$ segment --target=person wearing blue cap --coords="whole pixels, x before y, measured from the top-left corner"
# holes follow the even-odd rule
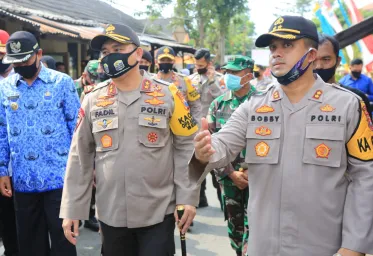
[[[66,164],[71,141],[74,131],[80,104],[73,81],[69,76],[47,68],[41,63],[42,51],[34,35],[25,31],[19,31],[12,34],[6,44],[6,54],[3,59],[4,64],[13,64],[16,74],[6,78],[0,83],[0,150],[0,189],[2,194],[7,197],[14,197],[16,212],[17,228],[19,249],[18,256],[36,255],[45,256],[76,256],[76,248],[64,239],[62,224],[59,214]],[[11,162],[13,173],[12,177],[14,193],[13,193],[9,175],[8,163]]]

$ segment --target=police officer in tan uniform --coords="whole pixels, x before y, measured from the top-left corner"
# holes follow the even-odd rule
[[[249,186],[248,221],[250,229],[248,255],[285,256],[360,256],[373,253],[373,125],[365,105],[360,97],[338,86],[327,84],[318,76],[313,74],[312,65],[317,56],[318,36],[316,27],[313,22],[297,16],[283,16],[276,20],[271,27],[269,33],[260,36],[256,41],[256,47],[270,47],[270,68],[278,83],[270,87],[266,93],[255,94],[235,111],[225,126],[217,133],[211,136],[208,131],[206,119],[202,121],[202,131],[195,138],[195,156],[190,164],[191,179],[195,181],[200,180],[213,168],[226,166],[241,150],[246,149],[245,161],[248,165],[248,174]]]
[[[194,134],[198,128],[189,111],[189,107],[181,92],[174,86],[152,78],[145,72],[139,70],[139,62],[142,56],[139,39],[132,29],[123,25],[108,25],[105,34],[96,36],[90,44],[93,49],[100,50],[102,55],[101,64],[105,72],[112,79],[98,85],[83,101],[69,156],[62,199],[60,217],[64,219],[63,225],[66,238],[75,245],[79,232],[77,219],[88,219],[88,210],[91,196],[93,169],[96,173],[96,209],[102,232],[104,256],[130,255],[136,256],[155,255],[166,256],[175,254],[174,237],[175,219],[174,214],[176,205],[185,205],[185,212],[179,223],[182,232],[186,232],[196,213],[195,207],[198,202],[198,188],[192,189],[188,178],[187,159],[192,155]]]
[[[190,107],[190,111],[195,120],[200,120],[201,116],[202,107],[200,97],[196,87],[192,86],[191,80],[186,76],[179,73],[174,72],[173,69],[176,55],[174,51],[171,47],[165,46],[157,50],[157,55],[156,53],[158,72],[156,77],[167,82],[173,83],[183,94],[187,101]]]

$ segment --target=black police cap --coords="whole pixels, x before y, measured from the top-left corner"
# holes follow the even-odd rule
[[[17,31],[10,36],[6,44],[6,54],[3,59],[3,64],[19,63],[26,62],[40,49],[39,45],[34,35],[29,32],[25,31]]]
[[[102,34],[98,35],[92,39],[91,44],[91,48],[94,50],[100,51],[102,47],[106,40],[111,39],[117,42],[124,44],[134,44],[138,47],[140,46],[140,42],[139,38],[135,32],[129,27],[125,25],[117,24],[111,24],[107,26],[105,30],[105,34]]]
[[[173,60],[175,59],[175,55],[176,55],[174,51],[171,47],[165,46],[162,47],[157,50],[157,52],[156,56],[157,60],[159,60],[163,58],[171,58],[169,59]]]
[[[153,59],[149,51],[143,50],[142,60],[143,59],[144,59],[148,61],[148,62],[152,62],[152,58]]]
[[[255,43],[256,47],[266,47],[270,45],[272,39],[276,38],[288,40],[297,40],[303,38],[309,38],[317,42],[319,42],[317,30],[316,25],[311,21],[300,16],[282,16],[277,19],[271,26],[268,33],[262,35],[258,37]]]

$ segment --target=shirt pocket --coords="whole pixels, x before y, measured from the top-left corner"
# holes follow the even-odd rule
[[[144,114],[139,114],[139,118],[138,141],[146,147],[155,148],[159,148],[165,146],[170,135],[169,129],[167,123],[167,116],[160,116]]]
[[[97,119],[93,121],[92,130],[93,135],[95,139],[96,147],[96,151],[99,152],[104,152],[118,149],[119,145],[119,136],[118,121],[118,117],[107,117],[109,118],[105,118]]]
[[[281,134],[281,124],[264,124],[266,125],[258,124],[249,124],[247,128],[246,139],[246,151],[245,162],[249,163],[260,164],[277,164],[279,160],[279,155],[281,142],[280,138]]]
[[[319,125],[306,125],[306,134],[303,158],[303,162],[307,164],[311,164],[332,167],[340,167],[341,163],[342,154],[344,143],[345,130],[343,126]]]

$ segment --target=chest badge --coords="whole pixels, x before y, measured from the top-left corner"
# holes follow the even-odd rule
[[[266,143],[262,141],[262,142],[257,143],[255,147],[256,155],[260,157],[266,157],[268,155],[270,148],[270,146]]]
[[[263,136],[267,136],[272,134],[272,132],[268,127],[262,126],[257,128],[256,127],[255,133],[258,135]]]
[[[101,140],[102,146],[103,148],[107,148],[112,147],[112,137],[106,134],[103,136],[102,136]]]
[[[336,109],[331,106],[332,105],[327,104],[327,105],[320,107],[320,110],[323,112],[332,112]]]
[[[50,100],[52,97],[52,93],[51,95],[50,91],[46,91],[44,95],[44,99],[46,100]]]
[[[274,112],[274,108],[270,106],[266,105],[261,106],[260,108],[256,109],[256,113],[267,113]]]
[[[315,148],[315,150],[317,158],[326,158],[326,159],[328,158],[331,151],[331,147],[330,149],[326,144],[323,143],[319,145]]]
[[[155,143],[158,139],[158,137],[156,133],[154,132],[150,132],[148,135],[148,141],[152,143]]]
[[[14,111],[18,110],[18,104],[16,102],[12,102],[10,105],[11,109]]]
[[[152,126],[157,126],[158,124],[161,120],[162,119],[155,118],[153,115],[152,118],[148,117],[144,118],[144,120],[148,121],[148,124]]]
[[[106,128],[114,121],[112,120],[103,119],[103,120],[98,122],[98,126],[99,125],[103,128],[105,129]]]
[[[114,102],[113,100],[101,100],[97,102],[96,105],[98,107],[106,107],[115,103]]]

